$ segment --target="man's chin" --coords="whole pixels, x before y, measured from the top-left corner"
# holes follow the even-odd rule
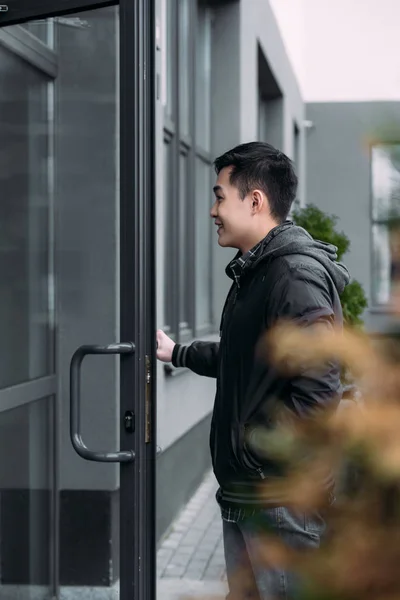
[[[220,247],[227,248],[233,248],[237,247],[232,243],[232,240],[231,240],[222,234],[218,236],[218,243]]]
[[[218,244],[222,247],[226,247],[227,245],[226,240],[224,240],[224,238],[223,234],[218,236]]]

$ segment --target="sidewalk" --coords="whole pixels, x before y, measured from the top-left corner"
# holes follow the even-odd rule
[[[205,479],[189,502],[178,517],[167,536],[163,540],[157,554],[158,598],[164,600],[177,600],[187,598],[194,598],[203,600],[225,598],[226,590],[221,520],[219,508],[215,500],[217,485],[212,472]]]

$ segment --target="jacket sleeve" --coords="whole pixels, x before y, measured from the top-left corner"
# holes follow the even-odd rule
[[[217,370],[219,347],[219,342],[215,343],[211,342],[201,342],[197,341],[188,346],[176,344],[173,351],[172,360],[173,367],[184,367],[188,368],[197,374],[213,378],[217,378]]]
[[[330,289],[324,272],[305,267],[291,270],[287,276],[281,278],[273,295],[276,306],[275,314],[278,320],[292,321],[296,325],[302,327],[316,327],[333,332],[335,324],[335,317]],[[303,418],[313,418],[326,411],[335,409],[340,401],[342,390],[340,375],[340,365],[333,360],[317,368],[310,369],[305,368],[297,375],[289,379],[283,401],[288,412],[287,416],[293,416]]]

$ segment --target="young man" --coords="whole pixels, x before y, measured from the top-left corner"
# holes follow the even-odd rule
[[[347,269],[336,261],[336,250],[333,246],[313,240],[305,231],[287,220],[297,190],[297,179],[290,158],[266,143],[255,142],[240,145],[215,160],[215,168],[218,176],[214,191],[216,199],[210,213],[215,222],[220,246],[236,248],[238,252],[225,271],[233,282],[223,310],[220,343],[195,342],[187,347],[175,343],[161,331],[157,332],[159,361],[171,362],[177,367],[186,367],[200,375],[217,378],[217,388],[211,430],[210,445],[214,472],[220,486],[217,497],[222,513],[228,583],[232,600],[290,598],[296,597],[296,585],[292,574],[260,565],[256,558],[261,520],[278,534],[284,542],[293,547],[306,549],[317,546],[325,524],[319,515],[302,514],[284,506],[281,498],[260,496],[260,487],[266,479],[279,476],[277,465],[258,453],[251,444],[252,435],[258,426],[272,427],[277,397],[287,415],[305,419],[326,408],[334,409],[342,395],[338,365],[331,364],[317,373],[305,372],[290,379],[278,375],[266,356],[260,357],[256,347],[262,335],[281,320],[290,320],[303,326],[341,327],[343,319],[339,296],[349,279]],[[331,479],[325,482],[327,499],[333,490]]]

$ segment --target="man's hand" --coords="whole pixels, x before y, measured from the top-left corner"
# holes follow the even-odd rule
[[[175,342],[165,334],[162,330],[157,330],[157,359],[163,362],[172,362],[172,356],[173,350],[175,346]]]

